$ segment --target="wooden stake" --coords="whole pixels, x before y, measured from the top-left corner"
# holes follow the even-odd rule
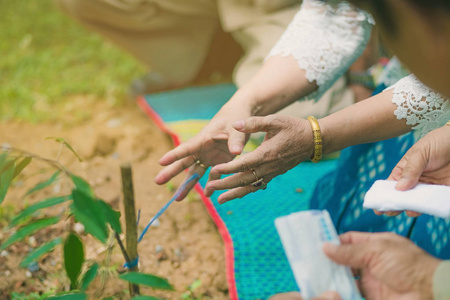
[[[135,204],[131,165],[129,164],[125,164],[121,166],[122,183],[124,207],[125,211],[126,235],[126,247],[129,258],[131,262],[135,260],[138,256],[137,245],[137,226]],[[130,296],[140,295],[139,285],[130,283],[129,286]],[[137,265],[128,270],[138,272],[138,267]]]

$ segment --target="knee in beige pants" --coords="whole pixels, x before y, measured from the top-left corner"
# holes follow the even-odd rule
[[[210,44],[217,29],[218,23],[218,18],[214,1],[208,0],[190,0],[189,3],[183,0],[54,0],[61,10],[87,27],[107,38],[145,64],[151,69],[162,74],[166,80],[175,84],[182,84],[190,81],[195,77],[202,65],[208,52]]]

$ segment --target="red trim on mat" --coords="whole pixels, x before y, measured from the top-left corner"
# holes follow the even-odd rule
[[[195,190],[200,196],[208,212],[215,223],[223,240],[225,247],[226,269],[227,280],[229,289],[229,295],[231,300],[236,300],[238,299],[234,273],[234,257],[233,242],[224,222],[221,218],[214,206],[210,198],[206,197],[200,184],[195,184]],[[152,109],[143,96],[139,96],[137,99],[137,104],[156,124],[161,130],[169,134],[172,139],[175,146],[179,145],[182,142],[179,136],[168,128],[160,116]]]

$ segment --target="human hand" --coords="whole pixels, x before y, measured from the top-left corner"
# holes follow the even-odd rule
[[[237,122],[233,124],[234,128],[238,131],[245,133],[266,132],[265,138],[262,144],[254,151],[243,155],[237,159],[224,164],[217,165],[211,169],[209,181],[205,189],[205,193],[208,197],[216,190],[229,190],[219,196],[218,202],[222,204],[230,200],[242,197],[261,188],[264,189],[264,185],[254,187],[252,184],[259,179],[263,179],[263,184],[267,184],[272,179],[277,176],[286,172],[301,162],[310,158],[314,150],[313,140],[313,136],[310,124],[307,120],[279,115],[271,115],[264,117],[251,117]],[[220,179],[220,175],[236,173],[234,175]]]
[[[231,161],[236,155],[241,153],[248,138],[245,134],[237,131],[231,125],[234,121],[242,119],[250,116],[250,111],[242,107],[236,107],[230,100],[196,136],[168,152],[158,161],[165,168],[159,172],[155,178],[156,184],[162,184],[166,183],[184,170],[188,168],[186,179],[196,172],[203,176],[208,166],[213,166],[220,163]],[[176,200],[182,200],[199,180],[197,179],[188,184],[183,192],[179,196]],[[234,98],[239,97],[236,93]],[[198,159],[199,163],[195,163]],[[239,101],[234,102],[239,104]]]
[[[355,276],[361,276],[359,287],[366,300],[388,300],[393,299],[397,300],[408,299],[433,299],[432,284],[433,275],[441,260],[431,256],[404,237],[391,233],[373,233],[349,232],[340,236],[341,245],[325,244],[323,248],[325,254],[336,263],[352,267]]]
[[[428,183],[433,184],[450,185],[450,126],[443,126],[427,134],[414,145],[408,151],[394,168],[387,180],[398,180],[396,187],[397,190],[409,190],[416,186],[418,182]],[[382,212],[376,211],[374,212],[379,215],[385,213],[389,216],[396,216],[402,212],[396,211]],[[406,213],[412,217],[420,216],[420,213],[408,211]]]

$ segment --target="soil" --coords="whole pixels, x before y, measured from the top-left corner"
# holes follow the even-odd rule
[[[94,101],[77,96],[72,107],[64,112],[64,120],[56,123],[36,124],[14,121],[0,122],[0,144],[22,149],[49,159],[57,159],[61,144],[45,137],[59,137],[65,139],[83,159],[82,163],[67,149],[62,150],[58,161],[72,172],[86,179],[93,187],[96,195],[123,213],[120,168],[122,163],[132,163],[136,205],[141,211],[140,231],[150,219],[171,197],[182,178],[176,178],[171,188],[156,185],[152,180],[161,169],[156,161],[173,146],[168,136],[161,132],[135,104],[128,103],[120,107],[111,107],[104,101]],[[227,299],[224,247],[216,228],[197,195],[191,194],[188,200],[174,203],[160,218],[160,226],[152,226],[143,241],[139,245],[140,271],[154,274],[167,278],[177,291],[171,292],[141,288],[142,294],[169,299]],[[37,270],[20,268],[19,263],[30,250],[57,236],[65,236],[71,229],[80,232],[85,244],[85,255],[88,260],[94,260],[102,264],[101,273],[88,290],[91,299],[101,299],[112,296],[118,299],[129,299],[127,283],[117,278],[117,273],[126,271],[122,267],[124,259],[116,242],[109,256],[108,248],[73,226],[69,220],[64,220],[51,227],[12,245],[0,254],[0,299],[9,299],[13,293],[43,293],[50,290],[59,292],[67,288],[69,283],[64,273],[62,254],[60,246],[39,261]],[[54,195],[61,195],[70,191],[69,181],[59,181],[52,186],[31,196],[23,197],[26,191],[40,181],[47,179],[54,171],[47,165],[35,159],[13,184],[0,208],[0,242],[4,242],[13,231],[7,227],[9,219],[28,205]],[[188,286],[198,279],[202,284],[189,297],[183,296],[188,290]],[[63,205],[52,209],[44,209],[40,216],[51,216],[61,212]],[[75,111],[86,111],[86,115],[83,121],[71,117]]]

